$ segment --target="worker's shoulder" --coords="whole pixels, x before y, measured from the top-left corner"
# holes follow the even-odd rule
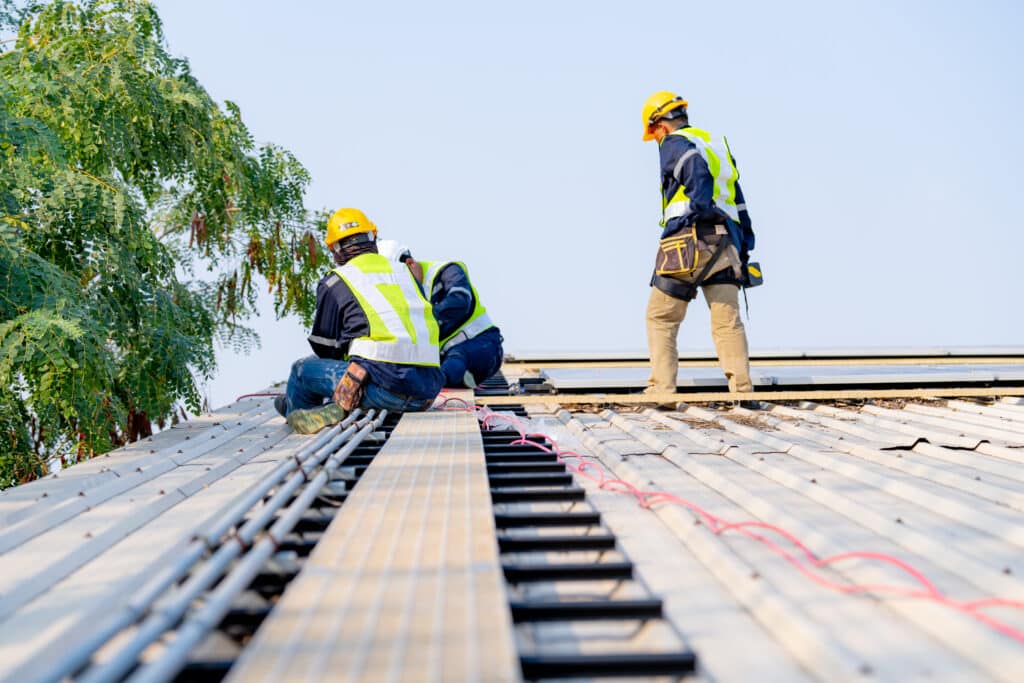
[[[324,275],[318,283],[318,289],[322,290],[326,290],[337,294],[348,290],[349,289],[343,278],[338,275],[338,273],[331,271]]]
[[[662,156],[671,155],[678,155],[696,147],[695,143],[688,138],[682,135],[669,135],[664,138],[659,148],[661,152]]]
[[[448,273],[464,272],[468,270],[464,262],[456,260],[444,261],[444,265],[439,272],[441,273],[450,272]]]

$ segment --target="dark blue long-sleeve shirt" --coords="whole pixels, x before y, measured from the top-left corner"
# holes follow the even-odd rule
[[[465,270],[457,263],[450,263],[441,270],[435,279],[430,296],[435,318],[439,325],[440,339],[444,340],[451,335],[470,318],[475,308],[476,303],[468,276]]]
[[[344,360],[350,343],[354,339],[369,335],[370,329],[368,318],[349,287],[336,273],[331,272],[319,281],[317,292],[317,305],[311,333],[308,340],[315,354],[320,357]],[[382,362],[358,357],[351,357],[368,370],[369,380],[389,391],[418,399],[434,398],[444,383],[444,375],[438,367],[432,367]]]
[[[680,135],[667,135],[659,146],[662,191],[664,197],[672,198],[682,184],[690,201],[689,210],[682,215],[667,221],[662,233],[662,238],[670,236],[685,227],[700,222],[712,222],[725,217],[720,209],[713,203],[714,181],[707,163],[690,140]],[[754,247],[754,236],[750,217],[745,205],[744,195],[737,178],[736,186],[736,203],[740,218],[738,228],[730,225],[730,233],[745,263],[748,254]],[[677,176],[676,168],[679,163],[691,150],[698,153],[691,154],[683,161]]]

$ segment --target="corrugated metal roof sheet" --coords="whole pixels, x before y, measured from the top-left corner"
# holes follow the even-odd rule
[[[545,622],[516,626],[518,646],[550,653],[613,650],[632,638],[634,648],[660,648],[682,636],[699,658],[698,677],[721,681],[877,678],[892,681],[911,678],[1019,680],[1024,661],[1024,399],[867,401],[825,404],[766,402],[763,410],[691,405],[676,411],[559,407],[557,396],[545,397],[550,406],[529,404],[523,430],[548,433],[562,448],[584,455],[591,478],[601,470],[605,485],[578,474],[573,479],[588,495],[585,503],[567,500],[492,505],[497,518],[593,511],[614,539],[614,551],[541,554],[613,568],[629,560],[641,585],[614,580],[508,586],[509,600],[582,599],[599,595],[633,599],[653,593],[664,601],[665,624],[638,630],[627,622],[569,628]],[[266,399],[248,399],[42,480],[0,493],[0,679],[26,681],[54,660],[49,655],[82,640],[98,617],[151,580],[153,567],[176,562],[195,534],[274,471],[309,453],[311,438],[292,434]],[[373,459],[361,445],[330,491],[337,501]],[[817,567],[791,538],[760,525],[713,530],[714,519],[777,526],[797,537],[816,558],[840,558]],[[260,575],[263,583],[285,582],[297,570],[288,550]],[[239,643],[215,633],[199,649],[231,662],[239,654]],[[515,457],[496,467],[487,456],[492,487],[522,480]],[[288,548],[318,539],[318,509]],[[501,557],[527,572],[536,559],[507,549]],[[265,615],[272,603],[249,590],[250,609]],[[675,496],[652,498],[642,507],[628,487]],[[1017,607],[973,603],[996,598],[1021,602]],[[520,491],[544,490],[542,473]],[[916,578],[882,555],[920,571]],[[715,518],[703,516],[679,501],[700,506]],[[777,546],[776,550],[742,531],[759,534]],[[895,588],[923,593],[915,597],[893,593]]]
[[[747,520],[776,525],[798,537],[819,559],[859,551],[889,555],[918,569],[947,599],[961,604],[992,598],[1024,600],[1024,527],[1021,516],[1024,488],[1024,407],[1015,399],[988,406],[959,402],[881,406],[773,406],[767,411],[689,407],[679,412],[602,413],[530,410],[563,436],[564,445],[595,456],[609,477],[677,496],[733,523]],[[715,681],[760,678],[758,664],[799,666],[819,680],[849,679],[869,673],[884,680],[923,678],[1018,680],[1024,667],[1024,640],[1015,640],[984,621],[990,619],[1024,634],[1024,611],[997,607],[977,611],[975,618],[932,599],[893,596],[881,588],[854,595],[822,587],[803,573],[844,586],[883,586],[922,591],[913,577],[887,563],[863,558],[843,559],[819,570],[805,560],[801,570],[757,541],[733,531],[712,534],[706,521],[680,505],[659,502],[649,511],[621,503],[622,493],[594,497],[599,510],[605,501],[618,515],[607,519],[630,553],[633,536],[658,537],[657,548],[638,568],[665,592],[668,605],[700,654],[702,665]],[[704,619],[721,611],[756,635],[741,648],[723,627],[706,628]],[[797,559],[801,550],[775,531],[758,531]],[[672,590],[675,579],[691,587],[686,591]]]

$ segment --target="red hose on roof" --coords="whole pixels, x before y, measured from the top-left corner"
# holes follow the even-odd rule
[[[643,490],[624,480],[606,477],[605,468],[594,457],[559,449],[556,442],[545,434],[527,433],[521,420],[491,411],[485,407],[475,407],[456,397],[449,397],[440,404],[442,410],[462,410],[475,413],[483,429],[488,429],[494,421],[508,421],[521,435],[512,445],[529,445],[553,455],[571,471],[594,482],[599,488],[634,496],[643,509],[664,503],[680,505],[692,511],[716,536],[732,530],[761,543],[783,558],[807,579],[826,588],[847,594],[872,593],[928,600],[966,615],[1024,645],[1024,632],[981,611],[985,609],[996,607],[1024,610],[1024,602],[1000,598],[991,598],[969,601],[959,601],[945,594],[919,570],[908,563],[888,554],[868,551],[853,551],[821,558],[816,555],[797,537],[779,526],[755,520],[731,522],[715,515],[693,502],[663,491]],[[815,571],[849,559],[856,559],[888,565],[908,575],[919,587],[913,588],[891,584],[862,584],[832,580]],[[781,536],[797,550],[796,554],[784,548],[767,536],[753,529]],[[543,437],[551,446],[530,441],[527,437]],[[465,407],[447,408],[450,401],[462,402]],[[578,459],[578,463],[569,462],[565,458]]]

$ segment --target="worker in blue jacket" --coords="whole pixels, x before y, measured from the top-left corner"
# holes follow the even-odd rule
[[[275,406],[297,433],[312,433],[343,418],[346,413],[344,405],[339,404],[339,386],[346,374],[357,383],[354,406],[401,412],[423,411],[429,408],[445,382],[440,367],[440,333],[429,302],[416,279],[404,268],[397,268],[377,251],[376,227],[360,210],[347,208],[336,211],[328,222],[326,242],[337,266],[318,283],[315,317],[308,340],[315,355],[299,359],[292,366],[285,395],[275,400]]]
[[[424,262],[415,260],[408,247],[392,240],[381,240],[380,253],[397,262],[405,263],[421,283],[425,293],[429,294],[433,312],[439,326],[441,349],[441,368],[445,377],[445,386],[473,388],[499,370],[503,359],[502,337],[499,329],[490,318],[469,278],[465,263],[450,261]]]
[[[754,237],[735,162],[726,140],[690,125],[685,99],[664,90],[647,99],[642,110],[644,141],[657,140],[659,148],[662,203],[661,242],[646,315],[651,367],[647,393],[675,393],[678,367],[677,333],[688,306],[700,287],[710,309],[713,341],[730,391],[752,391],[747,340],[738,302],[739,288],[745,284],[749,254],[754,247]],[[686,248],[685,236],[693,236],[696,264],[690,272],[658,270],[681,244]]]

